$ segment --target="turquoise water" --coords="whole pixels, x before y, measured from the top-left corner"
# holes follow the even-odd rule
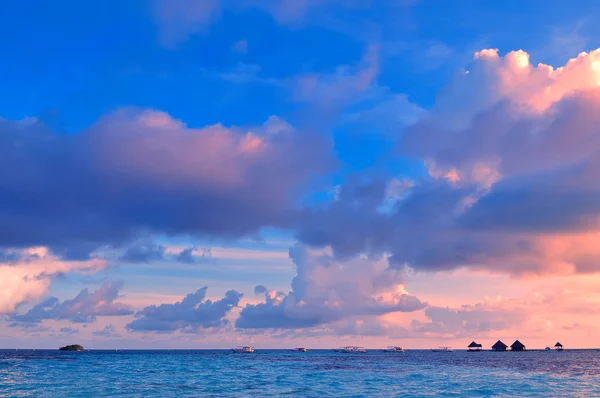
[[[254,354],[235,354],[228,351],[93,351],[77,352],[0,350],[0,397],[251,397],[274,396],[321,397],[325,396],[368,397],[587,397],[600,396],[600,351],[584,350],[556,352],[533,351],[520,353],[467,352],[437,353],[426,351],[408,351],[402,354],[371,351],[365,354],[346,354],[327,351],[311,351],[307,353],[279,350],[259,350]]]

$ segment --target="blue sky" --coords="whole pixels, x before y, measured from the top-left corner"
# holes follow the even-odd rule
[[[514,327],[507,314],[518,310],[484,302],[494,279],[552,274],[538,283],[553,285],[558,267],[538,265],[559,258],[574,266],[574,279],[596,267],[585,261],[596,252],[558,254],[550,249],[551,234],[570,234],[582,226],[573,220],[595,215],[594,197],[552,191],[537,172],[551,173],[573,164],[591,168],[574,148],[561,157],[539,142],[531,151],[540,154],[539,169],[527,164],[527,154],[513,154],[513,145],[531,148],[508,133],[499,138],[478,138],[510,119],[519,131],[534,122],[547,127],[550,113],[595,84],[545,76],[561,94],[548,105],[539,105],[540,63],[560,67],[573,58],[594,74],[594,63],[577,55],[600,47],[599,5],[593,2],[389,0],[299,0],[295,2],[252,0],[57,1],[52,3],[32,0],[4,4],[0,17],[0,113],[1,155],[0,193],[4,193],[4,229],[0,229],[0,264],[23,264],[23,276],[48,275],[24,297],[8,297],[0,339],[7,346],[28,345],[15,332],[37,326],[44,345],[54,345],[53,322],[77,322],[67,304],[30,323],[23,314],[52,295],[67,301],[84,289],[112,295],[103,283],[123,282],[118,298],[107,299],[108,306],[86,301],[94,330],[115,324],[120,337],[102,342],[83,332],[80,338],[95,346],[127,345],[136,333],[153,333],[165,327],[179,336],[174,346],[225,346],[250,334],[242,325],[254,325],[261,316],[270,326],[248,328],[264,339],[288,329],[326,337],[313,343],[328,346],[328,335],[370,339],[372,345],[400,335],[421,345],[440,338],[461,338],[464,331],[451,329],[452,319],[435,319],[431,308],[448,305],[454,317],[466,316],[458,308],[466,305],[469,319],[481,316],[478,331],[487,337]],[[207,308],[222,297],[227,308],[219,319],[185,324],[186,315],[169,325],[141,310],[151,304],[168,305],[208,285]],[[541,207],[536,200],[551,191],[556,200],[542,209],[558,214],[550,232],[530,212]],[[531,73],[524,81],[510,62],[522,48],[528,55]],[[535,288],[528,281],[496,293],[521,300]],[[543,107],[539,114],[511,114],[503,105]],[[522,200],[523,214],[500,208],[514,201],[514,191]],[[294,311],[304,303],[315,305],[316,318]],[[490,235],[528,230],[542,235],[520,237]],[[472,129],[454,130],[449,111]],[[454,210],[467,202],[474,213],[457,217]],[[472,287],[470,293],[454,282],[457,274]],[[498,49],[498,55],[473,56],[484,49]],[[595,192],[596,186],[586,182],[581,192]],[[572,131],[586,130],[568,118]],[[158,336],[158,344],[169,346],[169,339]],[[485,328],[490,317],[500,327]],[[480,80],[465,81],[466,71]],[[179,314],[177,306],[164,309]],[[230,289],[244,296],[227,295]]]
[[[75,1],[62,1],[50,4],[27,0],[5,6],[0,20],[3,52],[11,58],[0,66],[1,107],[4,118],[39,117],[67,132],[77,132],[110,111],[126,106],[159,109],[193,126],[221,123],[228,125],[260,124],[274,113],[294,123],[305,123],[314,112],[310,105],[293,101],[286,79],[309,73],[331,74],[341,65],[357,65],[369,45],[379,46],[380,70],[376,83],[385,89],[382,97],[401,94],[414,104],[428,109],[434,102],[436,94],[456,70],[465,66],[477,50],[491,46],[506,51],[523,48],[530,53],[534,62],[560,64],[578,52],[595,47],[598,28],[590,19],[599,6],[586,1],[552,5],[539,1],[522,2],[508,1],[490,6],[477,1],[445,2],[434,1],[362,3],[346,8],[338,2],[324,2],[289,25],[279,23],[267,12],[257,7],[243,7],[243,1],[222,6],[221,14],[168,46],[160,42],[161,30],[151,5],[145,1],[80,3]],[[336,137],[336,149],[350,168],[371,166],[376,156],[388,148],[385,138],[370,134],[380,126],[363,127],[349,137],[343,130],[353,126],[338,126],[341,131]],[[337,117],[328,122],[327,129],[334,127]],[[235,46],[242,41],[241,50]]]
[[[595,25],[589,19],[599,6],[585,1],[550,6],[542,2],[503,2],[490,8],[478,1],[446,2],[424,1],[408,6],[377,5],[348,11],[335,2],[328,2],[291,26],[281,26],[268,14],[254,7],[226,7],[218,19],[168,47],[161,44],[151,5],[144,1],[82,3],[73,1],[62,1],[49,5],[42,2],[28,1],[5,5],[2,19],[3,51],[12,57],[2,65],[3,113],[8,117],[59,113],[65,129],[73,131],[90,124],[103,114],[118,107],[130,105],[164,110],[192,125],[260,123],[272,114],[287,116],[297,110],[289,100],[289,94],[268,83],[306,73],[331,73],[340,65],[355,65],[370,44],[381,46],[381,70],[378,83],[396,93],[406,94],[412,102],[426,107],[432,104],[436,93],[457,67],[463,67],[475,51],[491,45],[505,51],[526,48],[534,60],[552,64],[564,62],[574,52],[594,47]],[[243,82],[231,82],[218,76],[237,75]],[[244,40],[247,44],[245,51],[235,50],[235,43]],[[244,78],[244,69],[248,75],[257,74],[261,79]]]

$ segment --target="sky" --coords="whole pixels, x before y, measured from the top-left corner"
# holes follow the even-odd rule
[[[499,338],[509,344],[517,338],[533,349],[560,342],[567,348],[599,347],[600,317],[600,95],[600,4],[582,0],[563,2],[395,0],[210,0],[54,1],[27,0],[3,5],[0,15],[0,228],[0,348],[51,348],[75,342],[89,348],[229,348],[234,346],[331,348],[343,345],[465,348],[473,339],[488,348]]]

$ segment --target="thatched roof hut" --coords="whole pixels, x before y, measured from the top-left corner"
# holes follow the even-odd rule
[[[554,346],[555,349],[558,350],[563,350],[563,345],[559,342],[557,342]]]
[[[526,349],[525,345],[518,340],[516,340],[511,346],[511,351],[525,351]]]
[[[507,345],[502,342],[503,341],[498,340],[492,347],[492,350],[495,351],[506,351],[508,347]]]
[[[481,351],[482,349],[482,344],[479,344],[473,341],[473,342],[468,345],[468,351]]]

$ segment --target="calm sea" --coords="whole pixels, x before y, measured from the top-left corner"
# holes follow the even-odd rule
[[[178,351],[94,351],[77,352],[0,350],[0,397],[252,397],[275,396],[315,397],[332,396],[357,397],[561,397],[600,397],[600,352],[581,350],[557,352],[532,351],[520,353],[467,352],[439,353],[427,351],[408,351],[404,353],[386,353],[373,351],[363,354],[347,354],[316,350],[303,353],[281,350],[259,350],[254,354],[235,354],[229,351],[182,350]]]

